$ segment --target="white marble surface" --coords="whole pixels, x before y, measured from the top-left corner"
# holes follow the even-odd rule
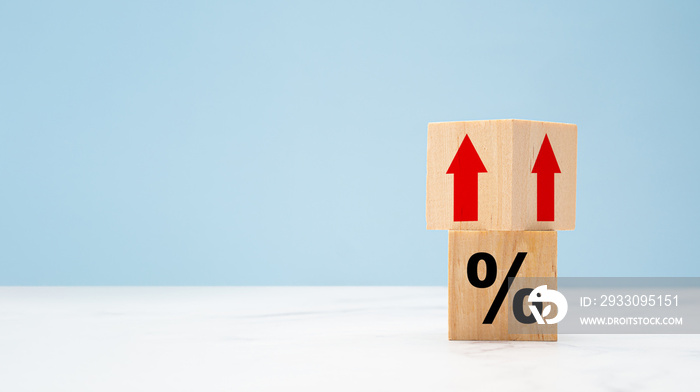
[[[442,287],[225,287],[179,288],[135,287],[90,288],[36,288],[0,287],[0,391],[248,391],[273,390],[356,391],[424,391],[491,390],[546,391],[583,390],[639,391],[700,390],[700,335],[560,335],[560,342],[451,342],[447,340],[447,290]]]

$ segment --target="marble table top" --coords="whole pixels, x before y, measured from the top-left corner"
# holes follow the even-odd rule
[[[489,390],[536,391],[591,391],[698,390],[700,379],[700,335],[559,335],[559,342],[456,342],[447,340],[447,288],[441,287],[33,287],[0,287],[0,391],[243,391],[286,390],[343,391],[485,391]]]

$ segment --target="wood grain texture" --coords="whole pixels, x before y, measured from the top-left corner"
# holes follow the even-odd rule
[[[573,230],[575,226],[577,126],[572,124],[519,120],[489,120],[458,122],[430,123],[428,127],[426,216],[427,229],[448,230]],[[446,173],[459,147],[467,133],[488,172],[478,174],[479,221],[454,222],[454,175]],[[555,221],[537,222],[537,175],[531,172],[543,140],[547,133],[562,173],[555,174]]]
[[[519,277],[539,277],[548,278],[557,276],[557,231],[514,231],[510,232],[492,231],[449,231],[448,318],[450,340],[518,340],[551,341],[557,340],[557,334],[508,334],[508,314],[511,310],[507,300],[503,302],[492,324],[483,324],[484,319],[518,251],[528,253],[517,275]],[[470,257],[477,252],[486,252],[495,257],[498,267],[498,274],[494,284],[486,288],[477,288],[471,285],[467,277],[467,263]],[[486,274],[486,263],[480,262],[478,268],[479,276],[482,280]]]

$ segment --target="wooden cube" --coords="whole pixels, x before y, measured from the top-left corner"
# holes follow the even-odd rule
[[[509,290],[507,277],[557,278],[557,231],[513,231],[509,232],[489,231],[449,231],[449,240],[448,316],[450,340],[524,340],[555,341],[557,337],[556,333],[540,334],[510,334],[508,328],[508,319],[511,308],[506,292]],[[499,291],[503,292],[502,303],[493,302],[499,295]]]
[[[577,126],[572,124],[517,120],[478,121],[429,123],[428,130],[426,220],[428,229],[452,230],[573,230],[575,226],[577,133]]]

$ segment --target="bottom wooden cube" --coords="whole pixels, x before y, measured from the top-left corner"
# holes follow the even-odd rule
[[[448,300],[449,340],[506,340],[557,341],[557,333],[535,334],[510,334],[508,328],[508,312],[512,311],[506,293],[508,289],[508,275],[522,277],[556,278],[557,270],[557,231],[449,231],[449,257]]]

